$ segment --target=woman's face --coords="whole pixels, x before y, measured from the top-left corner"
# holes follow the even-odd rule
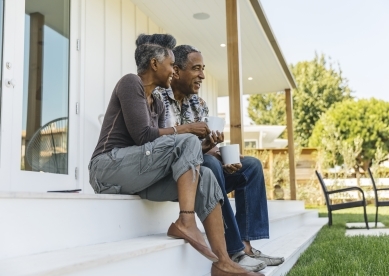
[[[174,72],[173,66],[175,61],[174,55],[172,51],[168,49],[169,54],[162,62],[158,62],[157,71],[157,77],[158,81],[157,85],[163,88],[169,88]]]

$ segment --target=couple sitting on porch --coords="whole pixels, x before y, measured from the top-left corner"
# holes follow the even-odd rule
[[[135,60],[137,67],[137,74],[128,74],[121,78],[114,88],[105,116],[98,142],[89,165],[90,173],[90,183],[96,193],[110,193],[137,194],[142,198],[154,201],[178,201],[180,210],[179,217],[169,228],[167,234],[171,237],[185,239],[198,251],[213,262],[211,275],[261,275],[254,273],[270,265],[279,265],[285,260],[281,257],[272,257],[265,255],[251,246],[250,241],[269,237],[269,226],[265,186],[262,167],[260,161],[251,157],[242,157],[240,164],[222,164],[216,145],[224,140],[223,133],[211,132],[201,118],[208,115],[206,103],[197,95],[204,77],[204,64],[201,52],[191,46],[185,45],[175,47],[176,41],[171,35],[161,34],[140,35],[136,42]],[[207,245],[196,224],[195,212],[203,224],[211,249]],[[236,214],[235,217],[226,194],[235,190]]]

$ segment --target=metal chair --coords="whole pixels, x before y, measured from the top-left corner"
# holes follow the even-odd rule
[[[31,167],[33,171],[38,171],[50,173],[64,174],[68,173],[68,117],[63,117],[51,121],[47,123],[35,132],[28,144],[26,146],[26,160]]]
[[[389,201],[380,201],[378,196],[378,192],[381,191],[389,191],[389,187],[385,188],[377,188],[376,185],[374,178],[370,169],[371,168],[368,168],[368,172],[370,176],[372,183],[375,196],[376,215],[375,218],[375,227],[377,227],[378,217],[378,207],[383,206],[389,206]]]
[[[329,220],[328,225],[331,226],[332,224],[332,211],[356,207],[363,207],[364,211],[364,217],[366,225],[366,228],[369,229],[366,210],[366,202],[364,193],[362,189],[358,187],[351,187],[334,190],[329,191],[327,189],[323,179],[320,173],[316,171],[315,172],[321,185],[325,198],[328,212],[328,216]],[[343,192],[347,192],[348,191],[359,191],[362,195],[362,200],[359,200],[355,201],[336,204],[332,204],[329,195]]]

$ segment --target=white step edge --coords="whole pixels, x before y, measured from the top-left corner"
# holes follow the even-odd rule
[[[0,269],[1,275],[32,275],[36,276],[51,275],[66,275],[74,273],[87,274],[87,269],[94,269],[127,260],[133,258],[157,252],[186,244],[184,240],[178,239],[171,239],[164,234],[160,234],[117,242],[106,243],[56,251],[14,258],[0,261]],[[314,239],[317,233],[326,222],[326,219],[318,219],[314,220],[312,219],[310,224],[305,225],[275,240],[260,248],[265,254],[276,256],[284,256],[285,262],[281,266],[275,267],[269,267],[262,271],[266,276],[275,276],[282,275],[288,271],[295,263],[298,259],[300,255],[311,243]],[[252,242],[254,248],[256,241]],[[198,257],[203,258],[200,254]],[[161,271],[162,275],[166,275]]]
[[[140,199],[139,196],[127,195],[94,194],[74,193],[42,193],[20,192],[0,192],[0,221],[2,232],[0,236],[0,259],[4,259],[76,247],[123,240],[161,233],[167,230],[171,222],[177,218],[178,210],[178,202],[154,202]],[[271,237],[277,237],[291,229],[282,229],[282,217],[286,218],[292,214],[288,211],[305,212],[300,202],[284,201],[268,201],[268,205],[273,211],[269,212]],[[288,218],[292,230],[304,221],[296,215],[296,219]],[[199,229],[203,230],[201,223],[197,220]],[[289,208],[281,208],[286,204]],[[234,208],[234,199],[231,199]]]
[[[181,239],[173,239],[166,236],[166,233],[116,242],[106,243],[86,246],[26,256],[13,258],[0,261],[0,275],[66,275],[77,271],[104,265],[140,256],[183,245],[187,242]]]
[[[139,200],[140,198],[139,196],[135,195],[110,194],[97,194],[75,193],[47,193],[25,192],[0,192],[0,199],[58,199],[77,199],[81,200],[86,199],[90,199],[113,200]]]
[[[0,199],[4,198],[13,199],[80,199],[78,200],[87,199],[116,200],[141,200],[140,196],[134,195],[112,194],[90,194],[81,192],[79,193],[48,193],[26,192],[16,192],[0,191]],[[295,200],[267,200],[269,212],[271,214],[274,208],[275,213],[283,211],[279,209],[286,207],[287,211],[296,211],[305,209],[303,201]],[[235,212],[235,198],[230,198],[231,205]]]

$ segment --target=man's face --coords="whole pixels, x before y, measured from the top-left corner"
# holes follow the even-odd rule
[[[193,94],[198,94],[203,79],[205,79],[204,72],[205,64],[204,66],[203,59],[201,53],[193,52],[188,55],[188,61],[184,70],[182,70],[175,66],[176,72],[177,73],[176,80],[180,88],[180,91],[186,95]]]

